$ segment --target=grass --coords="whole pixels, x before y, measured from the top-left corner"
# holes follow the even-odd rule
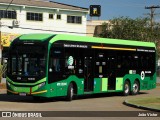
[[[128,100],[128,103],[133,104],[139,106],[147,107],[148,108],[152,108],[160,110],[160,96],[156,97],[148,98],[142,98],[136,99]]]

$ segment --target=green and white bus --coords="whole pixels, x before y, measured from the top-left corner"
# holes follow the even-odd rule
[[[148,90],[156,88],[156,51],[155,44],[150,42],[146,42],[126,40],[115,39],[105,38],[100,38],[81,36],[70,35],[52,34],[25,34],[15,39],[11,44],[9,49],[8,62],[7,76],[6,80],[7,88],[7,94],[15,94],[23,96],[29,95],[36,99],[41,97],[45,97],[49,98],[52,97],[65,96],[67,100],[72,100],[74,96],[79,95],[100,93],[115,92],[122,92],[126,96],[130,94],[134,95],[138,94],[140,90]]]

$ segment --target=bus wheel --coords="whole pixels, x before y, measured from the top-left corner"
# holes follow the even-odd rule
[[[66,100],[68,101],[72,101],[74,93],[73,84],[71,82],[68,88]]]
[[[39,101],[40,99],[40,97],[38,96],[33,96],[33,100],[35,101]]]
[[[133,94],[131,95],[135,95],[138,94],[140,89],[139,82],[137,81],[135,81],[133,85],[133,89],[131,93]]]
[[[128,96],[130,92],[130,83],[127,81],[125,81],[123,93],[124,96]]]

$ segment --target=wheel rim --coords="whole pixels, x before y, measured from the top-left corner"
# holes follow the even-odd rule
[[[127,84],[125,84],[125,93],[128,93],[129,91],[129,85]]]
[[[138,92],[138,88],[139,89],[137,84],[135,83],[134,82],[133,88],[133,92],[136,93]]]
[[[74,93],[74,89],[72,87],[70,91],[71,95],[71,99],[73,97]]]

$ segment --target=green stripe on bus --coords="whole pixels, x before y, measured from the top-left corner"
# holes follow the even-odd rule
[[[102,91],[107,91],[108,85],[108,78],[102,78]]]
[[[58,35],[57,35],[50,40],[50,42],[51,44],[56,41],[61,40],[73,41],[80,42],[88,42],[97,43],[110,44],[125,45],[139,46],[150,47],[155,47],[155,44],[152,42],[146,42],[129,40],[114,39],[110,38],[100,38],[94,37],[82,36],[70,35],[66,35],[60,34]]]
[[[32,40],[43,41],[48,39],[49,38],[55,34],[25,34],[19,37],[20,40]]]
[[[123,88],[123,78],[117,77],[116,80],[116,90],[122,90]]]
[[[56,41],[61,40],[75,41],[80,42],[87,42],[98,43],[111,44],[124,45],[139,46],[150,47],[154,47],[155,49],[155,44],[152,42],[145,42],[133,40],[124,40],[120,39],[104,38],[99,38],[95,37],[83,36],[69,35],[59,34],[55,35],[57,34],[25,34],[19,37],[20,40],[36,40],[43,41],[48,39],[53,36],[53,38],[51,38],[50,42],[51,44]]]

